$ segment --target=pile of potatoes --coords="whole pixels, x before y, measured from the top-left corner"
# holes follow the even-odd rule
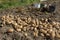
[[[11,33],[15,31],[23,33],[25,36],[33,35],[35,37],[43,36],[43,37],[47,36],[53,38],[58,37],[56,38],[60,38],[60,23],[55,21],[52,21],[51,18],[33,18],[29,16],[27,18],[27,16],[15,15],[17,16],[10,14],[6,14],[8,15],[4,15],[0,17],[1,21],[2,19],[2,24],[5,25],[13,25],[13,26],[12,30],[11,28],[6,31],[9,33]]]

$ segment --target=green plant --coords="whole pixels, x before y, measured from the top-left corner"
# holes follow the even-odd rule
[[[39,0],[0,0],[0,9],[3,8],[7,8],[12,6],[16,7],[14,6],[21,6],[22,5],[23,6],[28,5],[32,3],[39,2]]]

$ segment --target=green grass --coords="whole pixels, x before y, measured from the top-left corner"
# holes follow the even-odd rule
[[[21,6],[28,5],[32,3],[39,2],[39,0],[0,0],[0,9],[3,9],[8,8],[13,6],[13,7],[17,6]]]

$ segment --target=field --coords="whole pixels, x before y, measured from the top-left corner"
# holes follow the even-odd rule
[[[4,9],[2,10],[0,10],[0,40],[60,40],[60,0],[49,0],[46,2],[51,3],[56,2],[56,11],[55,9],[54,13],[42,12],[41,13],[40,9],[37,9],[31,6],[30,4],[35,3],[40,1],[38,0],[39,1],[35,0],[0,0],[0,9]]]
[[[0,0],[0,6],[1,10],[3,7],[4,9],[10,7],[20,6],[22,5],[25,6],[23,5],[28,5],[32,3],[39,2],[39,0],[38,1],[36,0]]]

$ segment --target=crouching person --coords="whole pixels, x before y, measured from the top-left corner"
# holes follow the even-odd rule
[[[40,11],[42,12],[46,12],[48,10],[47,5],[48,4],[41,4],[41,8]]]
[[[56,7],[57,6],[53,4],[49,4],[48,12],[51,13],[53,13],[55,11]]]

